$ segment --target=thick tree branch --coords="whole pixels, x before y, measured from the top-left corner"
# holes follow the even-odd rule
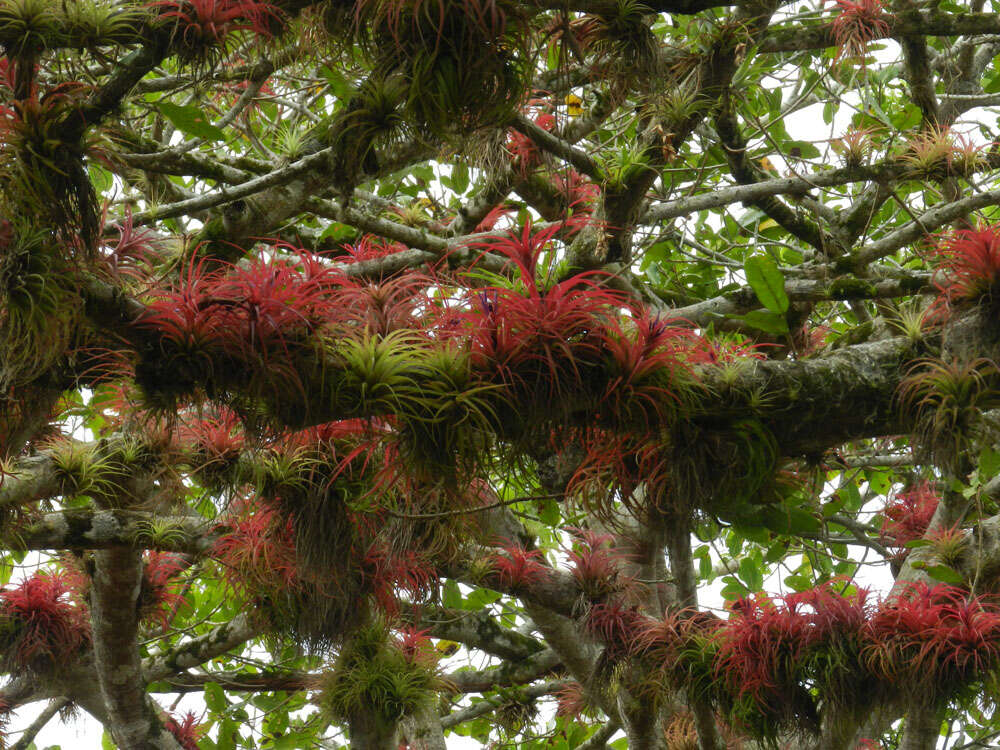
[[[94,556],[95,568],[92,578],[91,601],[91,616],[95,669],[107,709],[110,733],[119,747],[125,750],[180,750],[180,746],[171,734],[165,730],[146,692],[138,645],[138,600],[142,575],[142,556],[140,550],[126,546],[97,551]]]

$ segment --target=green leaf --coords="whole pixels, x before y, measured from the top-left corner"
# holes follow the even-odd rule
[[[110,734],[106,731],[104,731],[101,740],[101,744],[102,750],[116,750],[116,746],[117,747],[111,738]]]
[[[980,480],[987,480],[993,478],[1000,470],[1000,452],[990,448],[986,448],[979,457],[979,474]]]
[[[209,682],[204,685],[204,699],[207,706],[211,711],[218,713],[224,713],[228,706],[228,701],[222,688],[218,683]]]
[[[812,582],[808,577],[798,574],[788,576],[784,579],[784,583],[795,591],[803,591],[812,588]]]
[[[763,586],[764,576],[757,563],[749,558],[744,558],[740,561],[739,570],[739,576],[751,591],[759,591]]]
[[[210,141],[220,141],[226,139],[223,131],[208,121],[205,114],[201,108],[193,106],[182,106],[162,101],[155,104],[161,113],[179,130],[188,136],[200,138]]]
[[[482,588],[476,588],[466,597],[462,605],[466,609],[472,611],[478,611],[501,598],[501,594],[493,590]]]
[[[782,144],[783,151],[794,158],[815,159],[821,156],[819,149],[812,143],[805,141],[789,141]]]
[[[322,74],[326,80],[332,94],[339,100],[346,101],[352,96],[355,90],[353,84],[348,81],[340,72],[328,66],[324,66],[321,71]]]
[[[953,585],[962,585],[964,581],[963,577],[953,569],[947,565],[940,564],[927,566],[923,569],[928,575],[936,580]]]
[[[110,191],[114,184],[113,178],[111,173],[101,167],[92,164],[88,167],[91,183],[93,184],[95,191],[98,195],[102,195]]]
[[[336,242],[341,242],[349,240],[356,236],[357,230],[353,227],[334,221],[327,226],[320,235],[321,240],[330,238]]]
[[[538,515],[540,520],[545,524],[549,526],[557,526],[561,521],[561,516],[558,503],[554,499],[548,498],[538,502]]]
[[[470,183],[469,170],[467,165],[463,163],[459,163],[453,167],[451,175],[452,189],[459,194],[464,194],[467,190]]]
[[[740,316],[728,316],[734,319],[742,321],[750,326],[769,333],[780,335],[788,333],[788,326],[784,315],[775,312],[764,310],[755,310]]]
[[[762,520],[767,527],[773,531],[784,534],[814,533],[820,530],[821,522],[810,513],[799,508],[766,507],[761,513]]]
[[[789,307],[789,301],[784,289],[784,277],[773,259],[766,255],[755,255],[746,259],[744,267],[748,282],[762,304],[769,310],[775,313],[786,313]]]
[[[452,579],[447,579],[444,584],[442,591],[442,603],[445,607],[457,609],[461,609],[463,605],[463,596],[456,581]]]

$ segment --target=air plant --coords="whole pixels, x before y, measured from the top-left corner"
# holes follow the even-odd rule
[[[252,607],[252,615],[272,637],[290,636],[311,650],[321,652],[326,650],[367,617],[368,611],[358,577],[346,573],[330,577],[307,575],[296,548],[296,532],[291,520],[266,507],[257,509],[243,503],[229,523],[220,525],[221,534],[212,551],[212,556],[220,563],[226,583]],[[348,559],[354,553],[346,552]]]
[[[380,611],[390,616],[398,616],[399,602],[403,600],[413,603],[424,603],[438,592],[438,576],[426,551],[412,549],[394,550],[390,544],[375,541],[363,556],[361,564],[361,575],[364,581],[364,590],[369,591]]]
[[[658,43],[646,18],[652,13],[650,7],[639,0],[616,0],[613,4],[589,14],[578,20],[575,31],[582,48],[595,53],[606,74],[623,74],[626,69],[633,74],[647,75],[652,72],[656,62]],[[622,66],[622,62],[628,60],[628,67]]]
[[[69,496],[89,495],[99,497],[104,500],[113,501],[120,491],[120,486],[127,476],[124,469],[113,457],[103,450],[99,443],[84,443],[65,438],[49,443],[48,450],[62,494]]]
[[[10,59],[29,58],[42,50],[61,40],[63,29],[57,3],[52,0],[3,0],[0,4],[0,41]]]
[[[349,332],[381,337],[395,331],[421,329],[421,316],[431,303],[427,292],[433,282],[431,278],[419,272],[408,271],[376,282],[361,280],[345,280],[338,291],[339,308],[335,319],[337,324],[345,326]],[[354,254],[355,260],[367,260],[396,252],[401,248],[369,239],[364,239],[348,251]]]
[[[171,519],[155,518],[136,522],[130,535],[130,541],[138,546],[175,548],[189,538],[189,530]]]
[[[135,325],[158,334],[162,355],[137,370],[136,380],[149,394],[178,399],[190,398],[203,383],[211,394],[241,385],[267,397],[286,392],[289,385],[301,387],[302,374],[294,358],[302,351],[313,352],[312,334],[325,326],[336,303],[336,276],[300,255],[305,271],[289,259],[258,260],[226,272],[209,270],[204,260],[190,262],[172,288],[154,291],[155,298],[147,307],[147,312]]]
[[[67,248],[92,253],[99,233],[96,196],[84,163],[84,157],[94,144],[85,140],[82,135],[68,136],[77,131],[77,118],[91,87],[81,82],[65,82],[51,89],[39,98],[36,94],[16,100],[0,111],[0,137],[8,198],[16,201],[32,214],[45,213]]]
[[[619,556],[612,547],[613,537],[608,534],[600,534],[589,530],[579,529],[574,532],[575,541],[567,556],[572,566],[571,573],[587,599],[599,603],[610,594],[628,592],[634,583],[624,572],[621,566],[622,562]]]
[[[880,538],[883,544],[897,549],[897,559],[900,560],[906,556],[905,545],[909,542],[922,538],[928,527],[940,501],[940,496],[930,482],[922,481],[905,491],[897,493],[894,500],[886,504],[882,511],[883,517],[880,529]]]
[[[114,224],[118,232],[118,238],[113,246],[108,244],[108,254],[104,257],[110,272],[115,276],[134,277],[138,280],[145,280],[150,270],[160,259],[163,242],[152,229],[135,227],[130,207],[126,207],[124,216]]]
[[[937,321],[933,307],[928,307],[916,296],[895,306],[894,315],[887,315],[886,320],[887,324],[896,330],[914,344],[922,342],[926,336],[927,330],[933,327]]]
[[[927,535],[927,540],[930,544],[929,548],[939,563],[951,567],[960,562],[969,545],[969,539],[965,530],[957,524],[951,527],[936,529]]]
[[[300,566],[294,546],[294,534],[290,521],[281,518],[272,510],[264,508],[253,512],[246,512],[220,527],[223,533],[213,547],[212,556],[220,562],[227,581],[238,591],[248,597],[265,599],[275,597],[283,590],[296,588],[300,580]]]
[[[591,716],[595,715],[598,708],[592,704],[585,688],[578,682],[572,680],[565,683],[556,694],[557,703],[556,716],[574,719],[584,715]]]
[[[944,301],[951,306],[969,305],[984,301],[989,305],[1000,302],[1000,225],[985,224],[973,230],[959,230],[946,237],[933,253],[939,261],[935,283]]]
[[[403,141],[412,131],[406,109],[408,91],[404,80],[399,76],[373,75],[361,84],[350,101],[349,106],[333,119],[322,139],[335,148],[334,181],[344,190],[352,190],[365,174],[378,171],[377,150]]]
[[[774,435],[760,420],[746,419],[733,422],[727,429],[707,431],[692,422],[679,422],[672,433],[668,451],[661,453],[661,460],[667,461],[670,468],[674,496],[721,518],[739,518],[749,504],[763,504],[774,501],[774,491],[779,488],[776,478],[778,448]]]
[[[653,431],[646,433],[618,433],[601,428],[592,428],[560,436],[560,440],[569,437],[568,444],[581,446],[585,454],[567,485],[567,495],[578,499],[582,506],[609,520],[614,519],[616,502],[620,502],[640,517],[656,508],[666,511],[670,509],[672,497],[669,458],[669,446],[664,433]],[[635,493],[641,484],[644,488],[643,493]]]
[[[156,622],[164,631],[168,628],[170,620],[185,600],[183,596],[178,590],[177,577],[188,565],[181,555],[152,551],[146,553],[143,569],[143,574],[138,603],[141,619]]]
[[[605,190],[612,191],[622,189],[638,177],[652,169],[646,149],[636,145],[630,145],[611,153],[602,165],[607,179]]]
[[[418,334],[410,330],[396,330],[384,336],[365,335],[340,339],[332,347],[332,354],[340,363],[342,370],[340,380],[335,387],[334,397],[338,412],[347,415],[355,413],[360,416],[390,412],[398,403],[396,394],[404,391],[416,382],[414,363],[426,344]]]
[[[278,6],[266,0],[155,0],[146,6],[156,12],[158,21],[173,27],[174,37],[180,41],[183,54],[191,59],[198,59],[214,53],[225,44],[230,35],[236,32],[247,31],[259,37],[269,39],[279,32],[284,22],[284,15]]]
[[[837,59],[844,55],[864,59],[869,42],[888,35],[891,27],[880,0],[836,0],[839,15],[831,22],[831,33],[838,49]]]
[[[591,604],[587,610],[584,620],[584,627],[587,632],[606,646],[605,658],[613,660],[626,657],[632,653],[635,646],[635,639],[641,628],[645,618],[635,605],[630,605],[619,598],[613,598],[608,601]]]
[[[173,736],[183,750],[198,750],[198,742],[208,729],[200,723],[193,712],[189,711],[180,720],[172,714],[167,716],[164,721],[164,726]]]
[[[363,234],[354,242],[341,244],[335,256],[336,260],[343,263],[355,263],[376,260],[384,258],[405,248],[397,243],[392,243],[371,234]]]
[[[770,723],[794,722],[801,726],[815,726],[818,720],[815,707],[807,692],[799,684],[801,671],[814,635],[808,619],[800,614],[798,601],[788,599],[776,601],[763,597],[752,597],[739,600],[732,605],[734,616],[719,634],[719,649],[715,662],[716,675],[735,697],[738,712],[752,705],[755,720],[749,728],[756,734],[766,734],[768,730],[760,731]]]
[[[515,129],[509,129],[507,135],[506,147],[519,173],[525,178],[535,167],[540,166],[542,159],[542,153],[538,148],[533,139]],[[550,112],[542,110],[535,113],[532,119],[535,125],[547,131],[552,131],[556,125],[555,115]]]
[[[493,572],[502,588],[507,591],[515,591],[528,587],[541,580],[548,574],[549,570],[544,563],[544,558],[539,550],[528,550],[514,543],[509,543],[503,547],[504,554],[495,554],[490,557],[490,564]]]
[[[135,39],[145,19],[144,9],[108,0],[88,0],[84,2],[67,3],[62,6],[63,17],[61,30],[67,42],[80,48],[91,49],[114,44],[127,44]]]
[[[841,137],[830,142],[833,150],[839,154],[847,167],[852,168],[861,166],[867,163],[874,148],[872,138],[875,131],[871,128],[862,128],[852,125]]]
[[[693,77],[689,77],[674,86],[670,87],[663,91],[652,94],[646,108],[658,121],[664,123],[666,127],[677,127],[686,122],[702,108],[704,102],[694,81]]]
[[[529,31],[526,15],[518,4],[504,0],[360,0],[356,4],[355,37],[379,68],[396,71],[398,80],[404,82],[406,107],[409,114],[423,129],[444,136],[470,132],[486,126],[508,121],[519,106],[530,70],[523,53]],[[474,107],[465,94],[469,91],[478,91]]]
[[[982,412],[1000,406],[1000,395],[991,384],[997,376],[997,366],[991,361],[979,358],[967,362],[926,359],[913,364],[899,387],[897,400],[912,419],[920,448],[935,464],[956,475],[963,475],[970,470],[968,452],[970,445],[978,438]]]
[[[275,151],[291,162],[306,155],[311,136],[310,130],[299,123],[283,123],[279,127],[275,136]]]
[[[517,259],[526,290],[522,292],[504,288],[485,289],[476,293],[465,319],[473,327],[470,335],[473,368],[482,374],[485,381],[502,384],[510,389],[512,401],[527,409],[533,408],[549,414],[558,409],[571,394],[586,392],[592,379],[599,375],[602,356],[600,332],[622,303],[620,294],[599,286],[592,278],[577,276],[542,290],[533,279],[536,260]],[[520,242],[512,242],[509,250],[513,253],[524,248]]]
[[[608,385],[600,401],[602,405],[602,419],[612,424],[636,425],[647,429],[669,423],[683,398],[684,382],[690,375],[685,360],[685,345],[691,337],[690,330],[671,321],[645,314],[618,326],[608,325],[603,332],[603,347],[608,355]]]
[[[200,482],[207,486],[222,487],[231,484],[234,479],[233,472],[245,447],[246,439],[241,421],[235,413],[227,409],[221,409],[215,414],[191,418],[182,422],[178,430],[178,438],[183,450],[190,453]]]
[[[967,168],[968,162],[975,155],[974,151],[970,152],[967,138],[965,149],[957,148],[954,137],[948,128],[931,127],[911,137],[907,144],[907,149],[900,157],[900,161],[905,165],[908,175],[914,179],[943,179],[956,171],[954,159],[956,152],[960,154],[958,163]]]
[[[88,614],[83,607],[73,604],[69,599],[70,592],[65,574],[38,572],[17,586],[8,587],[0,591],[0,640],[8,669],[20,671],[29,670],[58,669],[70,663],[80,650],[89,643],[90,635]]]
[[[472,367],[470,356],[456,347],[448,345],[425,352],[415,363],[419,380],[396,391],[400,424],[396,437],[400,459],[405,463],[405,471],[430,483],[443,479],[466,482],[489,461],[490,449],[494,444],[493,436],[501,420],[500,413],[504,407],[499,385],[481,382]]]
[[[867,642],[863,656],[868,670],[902,694],[921,701],[930,708],[934,708],[997,666],[1000,656],[1000,613],[994,605],[969,596],[967,592],[949,586],[916,584],[910,586],[899,596],[881,607],[868,623]]]
[[[400,720],[432,705],[435,699],[434,691],[440,683],[435,667],[426,657],[427,651],[423,648],[412,648],[392,637],[387,627],[379,621],[360,627],[343,646],[333,668],[320,678],[315,700],[322,714],[329,719],[345,722],[369,737],[389,738],[393,735]]]
[[[35,377],[66,352],[82,306],[75,278],[61,242],[52,231],[34,228],[21,218],[0,222],[0,296],[0,345],[4,353],[6,379],[16,383],[23,377]]]
[[[552,187],[560,194],[571,212],[571,217],[585,219],[591,216],[601,194],[601,187],[593,182],[574,169],[567,169],[552,174],[550,178]],[[572,224],[567,227],[567,236],[586,225],[582,220],[579,224]]]

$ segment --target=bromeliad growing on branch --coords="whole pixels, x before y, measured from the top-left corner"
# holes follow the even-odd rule
[[[203,747],[354,747],[366,750],[476,746],[840,750],[984,745],[994,742],[1000,665],[1000,338],[996,324],[1000,247],[994,108],[1000,16],[991,9],[838,1],[835,5],[713,0],[226,0],[0,0],[0,672],[0,715],[17,746],[60,744],[54,717],[64,706],[84,713],[87,744],[158,750]]]

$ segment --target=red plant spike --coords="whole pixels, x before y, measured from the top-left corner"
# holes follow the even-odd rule
[[[525,176],[535,167],[541,163],[541,154],[535,142],[528,136],[512,128],[508,131],[507,142],[507,147],[516,168],[521,175]],[[554,115],[548,112],[539,112],[533,117],[534,124],[547,131],[551,131],[555,128],[556,120]]]
[[[228,462],[237,459],[244,448],[245,440],[241,421],[235,413],[227,409],[219,409],[216,415],[203,418],[194,418],[183,423],[178,430],[178,439],[182,446],[190,450],[198,451],[208,458],[208,462]]]

